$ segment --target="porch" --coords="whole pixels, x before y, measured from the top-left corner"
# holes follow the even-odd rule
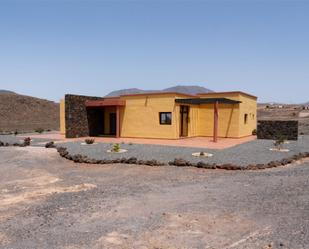
[[[89,135],[92,137],[114,137],[119,138],[120,136],[121,125],[120,122],[120,108],[125,106],[125,102],[119,99],[108,99],[105,100],[86,101],[85,104],[87,112],[88,123],[89,131]]]

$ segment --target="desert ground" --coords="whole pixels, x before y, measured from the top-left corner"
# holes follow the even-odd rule
[[[186,167],[165,166],[161,167],[116,164],[112,165],[97,165],[75,164],[60,157],[55,149],[47,149],[40,147],[1,147],[0,152],[0,248],[136,248],[164,249],[169,248],[210,248],[214,249],[231,248],[241,249],[276,248],[305,249],[309,247],[309,161],[303,161],[294,165],[258,171],[238,171],[210,170]]]

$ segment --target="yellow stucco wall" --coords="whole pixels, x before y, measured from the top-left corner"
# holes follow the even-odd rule
[[[65,125],[65,103],[64,99],[61,99],[60,102],[60,134],[64,135],[66,130]]]
[[[175,95],[170,95],[164,94],[162,95],[134,96],[126,96],[121,98],[126,101],[126,105],[121,112],[121,136],[124,137],[154,138],[164,138],[173,139],[178,138],[177,128],[179,124],[179,111],[174,111],[177,109],[175,105]],[[172,125],[161,125],[159,121],[159,112],[172,112]]]
[[[199,97],[206,98],[226,98],[241,101],[241,103],[232,105],[228,104],[219,104],[218,137],[242,137],[251,135],[253,130],[256,129],[257,99],[246,94],[239,92],[232,92],[230,93],[218,93],[207,95],[201,96]],[[214,121],[213,108],[213,104],[209,105],[201,105],[199,115],[199,136],[213,136],[213,125]],[[248,114],[247,123],[244,123],[244,116],[246,113]]]
[[[240,137],[239,130],[239,112],[240,104],[232,104],[234,105],[226,104],[219,104],[218,113],[218,137]],[[199,112],[198,127],[198,131],[199,136],[213,136],[214,122],[214,104],[205,104],[200,105]],[[226,98],[234,100],[240,100],[240,95],[237,93],[218,93],[214,94],[201,96],[201,98]]]
[[[239,125],[239,136],[241,137],[251,135],[253,130],[256,129],[257,125],[257,103],[256,99],[241,94],[240,97],[240,101],[243,101],[240,105]],[[245,114],[247,114],[247,122],[245,125]]]

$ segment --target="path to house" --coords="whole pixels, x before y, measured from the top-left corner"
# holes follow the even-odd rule
[[[109,248],[114,249],[149,248],[171,249],[169,248],[260,249],[283,248],[304,249],[309,248],[309,181],[309,162],[260,171],[238,171],[210,170],[187,167],[153,167],[137,165],[97,165],[75,164],[60,157],[55,149],[47,149],[40,147],[0,147],[0,248],[22,249],[27,248],[71,248]]]

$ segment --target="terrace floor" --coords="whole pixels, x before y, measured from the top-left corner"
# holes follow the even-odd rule
[[[136,138],[125,138],[103,137],[94,137],[96,142],[107,143],[127,143],[140,144],[163,145],[167,146],[188,147],[196,148],[219,149],[225,149],[251,141],[255,140],[257,136],[247,136],[249,137],[237,138],[219,138],[217,142],[213,142],[213,137],[197,137],[177,139],[173,140],[174,139],[158,139]],[[65,142],[80,141],[85,139],[85,137],[81,138],[66,139],[64,136],[59,133],[44,133],[42,134],[31,134],[31,138],[49,139],[50,140],[57,141],[57,143]]]

